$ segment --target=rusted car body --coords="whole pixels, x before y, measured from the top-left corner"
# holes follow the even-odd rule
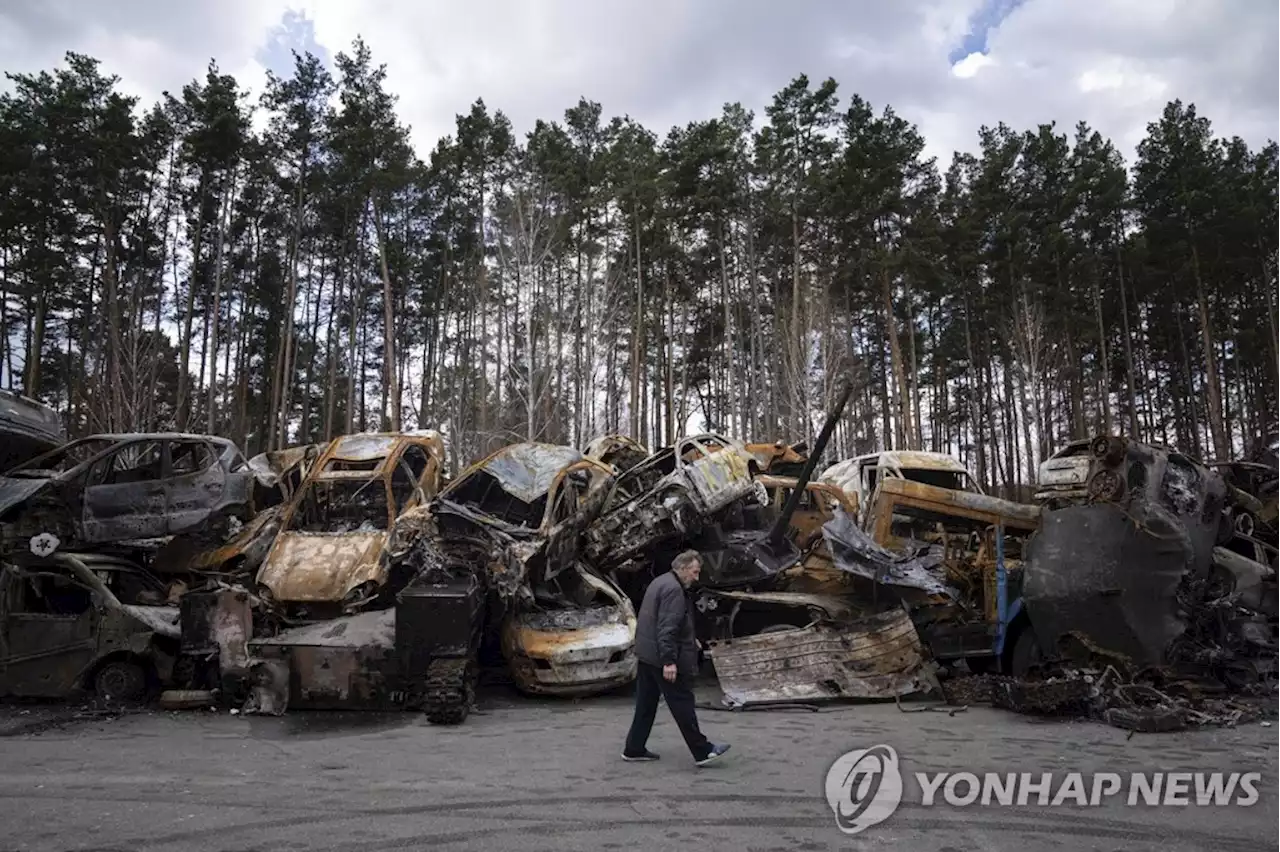
[[[684,438],[671,447],[664,448],[618,477],[610,490],[602,514],[586,532],[585,552],[589,562],[623,572],[643,566],[646,552],[668,540],[692,538],[708,525],[719,524],[747,501],[767,503],[767,492],[753,477],[758,465],[742,443],[723,436],[708,433]]]
[[[0,537],[7,552],[26,550],[43,557],[58,550],[171,536],[198,529],[222,526],[231,518],[248,519],[253,515],[254,473],[234,443],[220,437],[171,433],[92,436],[75,441],[16,467],[0,478]]]
[[[444,456],[443,440],[433,434],[356,434],[333,440],[312,466],[295,495],[279,514],[279,529],[256,575],[257,594],[279,610],[287,621],[304,621],[353,613],[385,595],[390,563],[385,554],[399,521],[415,507],[426,503],[436,494],[442,475]]]
[[[431,507],[436,526],[435,536],[442,548],[479,547],[492,555],[489,581],[506,601],[512,598],[527,583],[547,583],[579,560],[579,538],[600,512],[615,472],[609,466],[587,457],[572,447],[528,442],[506,446],[471,466],[450,483]]]
[[[503,651],[517,686],[527,693],[566,696],[580,696],[599,693],[627,684],[635,678],[637,665],[634,649],[636,615],[630,600],[611,582],[576,563],[570,571],[561,574],[563,588],[570,577],[574,578],[572,599],[555,600],[534,591],[535,606],[521,605],[503,623],[501,640]]]
[[[135,700],[144,696],[150,686],[168,680],[178,651],[179,632],[177,607],[123,603],[108,586],[114,566],[101,563],[95,571],[79,557],[59,553],[47,559],[35,560],[23,566],[6,562],[0,570],[0,696],[63,698],[84,690],[107,700]]]
[[[817,479],[836,485],[852,496],[857,512],[855,517],[864,528],[874,500],[875,492],[880,483],[890,479],[909,480],[949,490],[982,493],[982,489],[961,462],[947,454],[922,451],[886,451],[852,458],[833,465],[822,472]]]
[[[777,441],[773,443],[763,442],[746,443],[745,448],[756,461],[759,471],[764,474],[785,477],[794,477],[798,475],[808,459],[808,451],[807,444],[803,442],[789,445],[782,441]]]
[[[482,569],[489,587],[496,593],[501,647],[518,689],[534,694],[583,695],[607,691],[633,680],[636,668],[634,653],[635,615],[630,601],[613,583],[590,570],[580,559],[579,543],[583,530],[596,518],[613,481],[612,468],[569,447],[524,442],[501,449],[468,469],[445,489],[431,507],[435,527],[430,534],[435,562],[457,566],[454,570]]]
[[[627,436],[617,435],[606,435],[593,439],[582,452],[586,457],[599,461],[612,467],[620,473],[625,472],[646,459],[650,454],[647,448]]]

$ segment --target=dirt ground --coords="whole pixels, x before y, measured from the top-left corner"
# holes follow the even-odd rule
[[[649,745],[662,756],[658,763],[626,764],[617,756],[630,719],[631,697],[625,693],[575,702],[525,699],[499,687],[482,692],[479,711],[457,728],[432,727],[420,715],[296,712],[275,719],[208,711],[144,711],[115,716],[68,707],[0,706],[0,851],[135,850],[328,850],[332,852],[433,849],[494,850],[579,850],[681,848],[752,850],[892,847],[925,852],[1079,850],[1253,850],[1277,847],[1277,728],[1273,723],[1137,736],[1099,723],[1035,720],[981,706],[958,712],[905,713],[891,702],[808,711],[699,712],[704,729],[713,740],[732,743],[730,755],[718,766],[696,769],[664,707]],[[891,744],[900,755],[904,771],[1041,772],[1261,771],[1260,800],[1252,806],[1127,806],[1121,795],[1099,807],[925,806],[912,780],[893,816],[852,839],[838,832],[824,794],[825,772],[842,752],[875,744]]]

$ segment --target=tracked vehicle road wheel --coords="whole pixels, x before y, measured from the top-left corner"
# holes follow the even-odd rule
[[[425,684],[425,713],[430,724],[452,725],[461,724],[467,716],[474,698],[474,667],[470,659],[435,659],[428,667]]]

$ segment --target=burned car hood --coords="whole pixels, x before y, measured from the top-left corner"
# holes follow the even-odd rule
[[[275,545],[259,572],[257,581],[268,589],[275,600],[293,602],[338,602],[352,589],[364,582],[375,579],[380,569],[379,557],[389,535],[381,531],[334,533],[287,532],[279,534]]]
[[[173,638],[179,638],[181,634],[179,623],[180,611],[178,607],[172,606],[128,605],[122,603],[121,608],[132,617],[157,634]]]
[[[0,516],[21,504],[33,496],[51,485],[54,481],[52,477],[6,477],[0,477]]]
[[[482,468],[499,482],[505,491],[526,502],[533,502],[548,492],[560,471],[578,461],[583,457],[577,450],[569,447],[541,444],[524,444],[511,447],[489,460]]]

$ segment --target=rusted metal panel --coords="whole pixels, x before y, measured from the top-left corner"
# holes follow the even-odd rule
[[[648,449],[629,437],[620,435],[605,435],[595,439],[588,444],[583,453],[585,457],[596,460],[613,467],[619,472],[625,472],[643,461],[650,454]]]
[[[999,523],[1014,529],[1033,530],[1038,526],[1041,512],[1040,506],[1019,503],[972,492],[952,490],[903,479],[884,479],[878,486],[874,513],[878,521],[891,512],[894,506],[920,509],[926,512],[972,520],[989,525]]]
[[[244,589],[223,587],[214,590],[191,592],[181,598],[181,622],[182,653],[195,656],[217,656],[221,678],[233,680],[245,676],[249,663],[248,643],[252,636],[253,627],[250,595]]]
[[[379,581],[382,577],[379,555],[389,536],[384,532],[313,533],[286,532],[278,535],[270,557],[258,574],[258,582],[269,589],[275,600],[293,602],[332,602],[341,600],[347,592],[368,581]]]
[[[259,661],[288,666],[288,706],[316,709],[371,709],[395,707],[402,703],[405,697],[399,689],[398,668],[395,651],[395,610],[382,610],[333,619],[329,621],[283,631],[275,637],[253,640],[248,648]],[[271,703],[282,703],[278,694]],[[255,671],[264,667],[257,663]]]
[[[582,459],[583,455],[572,447],[535,443],[521,443],[504,448],[491,455],[476,467],[488,473],[496,479],[507,492],[527,503],[533,503],[548,492],[561,471]]]
[[[895,609],[845,625],[818,623],[802,628],[759,634],[712,645],[710,653],[725,701],[733,706],[846,698],[889,698],[934,689],[937,685],[927,667],[923,646],[908,613]]]
[[[950,598],[959,598],[958,593],[946,583],[941,567],[944,554],[936,549],[920,554],[895,553],[878,544],[843,511],[837,510],[832,519],[823,528],[825,538],[837,568],[881,584],[917,589],[929,594],[943,595]]]

